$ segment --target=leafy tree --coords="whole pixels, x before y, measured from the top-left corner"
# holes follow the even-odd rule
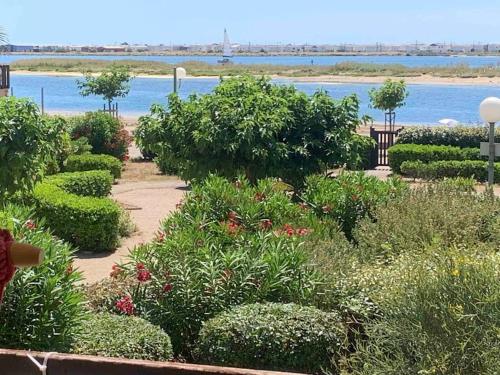
[[[405,101],[409,94],[404,80],[396,81],[389,79],[384,82],[384,84],[378,89],[374,88],[369,91],[369,94],[372,107],[386,112],[385,120],[386,126],[388,122],[391,127],[395,125],[395,109],[406,105]]]
[[[96,77],[89,73],[85,73],[84,80],[77,80],[77,85],[80,90],[80,94],[83,96],[87,96],[91,95],[102,96],[108,103],[108,107],[111,108],[111,104],[115,98],[124,97],[130,92],[130,82],[133,77],[131,75],[128,67],[116,65],[111,65],[108,69],[104,70],[100,75]]]
[[[354,133],[360,122],[358,115],[359,102],[355,94],[338,101],[320,90],[310,97],[291,86],[272,84],[269,79],[245,76],[222,80],[213,93],[202,96],[193,95],[183,102],[174,94],[169,97],[168,109],[157,105],[152,108],[152,115],[141,119],[141,126],[154,124],[146,140],[148,144],[144,144],[145,139],[141,139],[141,146],[157,155],[157,162],[164,172],[176,171],[184,180],[204,179],[210,172],[232,178],[243,172],[251,182],[264,177],[279,177],[295,186],[300,186],[307,175],[326,171],[330,167],[342,164],[349,159]]]

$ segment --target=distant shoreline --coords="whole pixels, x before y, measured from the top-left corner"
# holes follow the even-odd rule
[[[407,84],[424,85],[472,85],[495,86],[500,86],[500,76],[496,77],[475,77],[471,78],[451,77],[440,77],[424,75],[413,77],[375,76],[326,75],[312,76],[306,76],[300,77],[294,76],[274,75],[267,75],[273,79],[280,79],[298,83],[351,84],[378,84],[389,78],[394,79],[404,79]],[[10,75],[40,76],[61,77],[82,77],[83,73],[77,72],[37,71],[17,70],[13,70]],[[173,75],[153,74],[139,74],[134,77],[141,78],[164,79],[172,79]],[[201,76],[189,76],[185,79],[211,79],[218,78],[218,75],[205,75]]]

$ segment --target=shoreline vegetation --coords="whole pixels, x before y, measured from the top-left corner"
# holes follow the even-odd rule
[[[344,62],[329,66],[309,65],[292,66],[267,64],[238,64],[216,65],[194,61],[187,61],[181,65],[187,70],[190,78],[209,78],[247,74],[256,75],[265,75],[274,78],[289,79],[300,82],[351,83],[380,83],[389,78],[404,78],[408,84],[451,84],[500,85],[500,67],[496,66],[472,67],[465,65],[417,67],[408,67],[397,64],[373,64],[349,62]],[[115,60],[41,58],[20,60],[14,62],[10,65],[14,74],[32,74],[81,76],[82,72],[99,73],[113,64],[127,66],[136,77],[161,78],[171,78],[173,69],[176,65],[155,61]]]

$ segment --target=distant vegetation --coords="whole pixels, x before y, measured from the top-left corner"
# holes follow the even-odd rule
[[[210,76],[252,74],[259,75],[265,74],[287,77],[296,77],[329,75],[366,76],[370,77],[379,76],[408,77],[417,77],[423,75],[429,75],[437,77],[459,77],[464,78],[487,77],[500,77],[500,66],[488,66],[473,68],[466,65],[415,67],[408,67],[398,64],[372,64],[345,62],[327,66],[309,65],[302,65],[292,66],[265,64],[245,65],[241,64],[215,65],[194,61],[188,61],[182,64],[191,76]],[[16,61],[12,65],[13,70],[68,72],[90,72],[96,73],[101,72],[114,64],[127,66],[133,75],[163,75],[172,74],[174,65],[162,62],[129,60],[111,61],[87,59],[53,59],[29,59]]]

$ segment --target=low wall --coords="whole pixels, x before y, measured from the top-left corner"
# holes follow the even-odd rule
[[[49,357],[47,364],[47,374],[52,375],[163,375],[285,375],[288,373],[211,366],[137,360],[133,360],[64,354],[54,354]],[[46,353],[31,352],[16,350],[0,349],[0,375],[39,375],[40,371],[26,355],[30,352],[41,364]]]

